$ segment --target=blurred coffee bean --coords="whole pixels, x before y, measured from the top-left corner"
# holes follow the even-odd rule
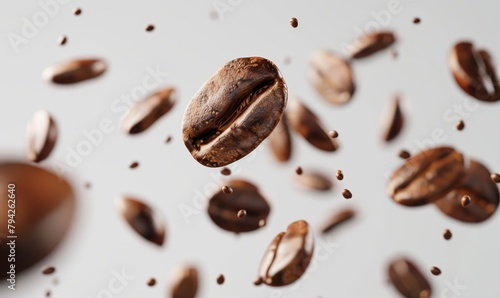
[[[296,176],[295,178],[298,184],[303,187],[308,189],[320,191],[328,191],[333,187],[333,183],[331,179],[327,176],[319,172],[313,171],[306,171],[301,174]]]
[[[324,234],[328,233],[333,230],[340,225],[350,220],[355,217],[356,212],[352,209],[345,209],[336,212],[330,216],[323,226],[321,230],[322,233]]]
[[[388,267],[388,274],[391,281],[394,286],[401,294],[403,296],[407,298],[429,298],[431,295],[431,286],[427,280],[413,262],[407,259],[402,258],[402,259],[393,260]]]
[[[44,70],[43,77],[52,82],[56,84],[73,84],[96,78],[100,76],[105,72],[107,68],[106,64],[103,60],[97,59],[74,59],[76,60],[71,60],[52,67],[50,67]]]
[[[276,160],[280,162],[285,162],[289,160],[291,156],[292,152],[292,141],[289,127],[287,122],[286,117],[282,117],[282,118],[276,127],[270,135],[269,134],[268,141],[269,145]]]
[[[56,143],[58,135],[58,131],[55,122],[49,113],[43,110],[41,110],[36,112],[27,127],[26,135],[27,141],[27,159],[34,162],[41,162],[49,156],[53,149]]]
[[[357,40],[351,45],[351,58],[356,59],[367,57],[377,52],[387,48],[393,44],[396,40],[395,35],[391,32],[375,32],[367,34],[361,37]]]
[[[172,273],[170,289],[170,298],[195,298],[197,294],[199,285],[199,276],[197,269],[193,267],[188,266],[186,267],[182,267],[175,269],[173,273]]]

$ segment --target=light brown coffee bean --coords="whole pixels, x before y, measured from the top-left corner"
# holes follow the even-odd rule
[[[383,129],[382,128],[383,134],[383,139],[385,142],[389,142],[395,139],[400,133],[404,125],[404,115],[401,108],[399,98],[395,97],[392,101],[390,101],[385,115],[383,119],[384,120]]]
[[[269,134],[268,141],[269,145],[276,160],[280,162],[284,162],[288,161],[291,157],[292,151],[292,141],[289,127],[287,122],[286,117],[282,117],[282,118],[276,127],[270,135]]]
[[[45,69],[43,73],[44,78],[56,84],[73,84],[96,78],[105,73],[107,66],[103,60],[99,59],[74,59],[55,66]]]
[[[49,113],[43,110],[40,110],[35,113],[30,123],[28,124],[26,133],[27,145],[27,159],[34,162],[41,162],[49,156],[55,146],[57,140],[58,134],[56,123]]]
[[[397,41],[395,35],[391,32],[374,32],[368,34],[361,37],[357,40],[351,45],[351,57],[354,59],[358,59],[367,57],[372,55],[382,50],[387,48]]]
[[[307,189],[315,190],[320,191],[328,191],[333,187],[333,183],[331,179],[327,176],[319,172],[315,171],[306,171],[301,174],[296,176],[296,180],[299,185]]]
[[[407,298],[429,298],[432,292],[430,284],[413,262],[407,259],[402,258],[391,261],[388,267],[388,275],[395,288],[399,291],[401,295]]]
[[[352,209],[345,209],[336,212],[330,216],[323,226],[321,230],[322,233],[324,234],[328,233],[333,230],[340,225],[350,220],[355,217],[356,212]]]
[[[170,294],[170,298],[195,298],[197,294],[199,285],[199,274],[197,269],[191,266],[184,267],[180,267],[174,270],[171,277]]]
[[[446,229],[443,233],[443,238],[446,240],[450,240],[452,238],[452,234],[450,230],[448,229]]]

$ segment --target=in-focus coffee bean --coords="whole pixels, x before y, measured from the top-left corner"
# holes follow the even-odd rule
[[[462,207],[466,207],[470,204],[471,200],[470,196],[466,195],[462,197],[461,202]]]
[[[302,175],[303,173],[303,171],[301,167],[299,166],[297,167],[296,167],[295,171],[297,175]]]
[[[432,292],[430,284],[413,262],[404,258],[391,261],[388,267],[388,274],[391,281],[394,286],[400,293],[402,295],[407,298],[429,298]]]
[[[298,185],[304,188],[313,190],[322,191],[327,191],[333,188],[333,182],[328,176],[317,171],[305,171],[300,175],[296,175],[296,181]]]
[[[81,8],[76,8],[74,11],[74,15],[78,15],[77,16],[81,15],[82,11]]]
[[[106,63],[100,59],[74,59],[55,66],[50,67],[44,70],[43,75],[44,78],[56,84],[73,84],[96,78],[104,74],[107,69]]]
[[[41,110],[36,112],[27,127],[26,133],[27,145],[27,159],[34,162],[41,162],[49,156],[55,146],[57,140],[58,134],[56,123],[49,113],[43,110]]]
[[[337,138],[339,135],[337,131],[333,130],[332,130],[328,132],[328,135],[332,138]]]
[[[147,281],[147,285],[151,287],[154,287],[152,286],[156,285],[156,280],[155,278],[151,278]]]
[[[147,32],[151,32],[151,31],[155,30],[155,26],[151,24],[150,24],[146,26],[145,29]]]
[[[402,111],[400,103],[400,99],[397,97],[389,102],[386,113],[383,119],[383,139],[385,142],[389,142],[395,139],[400,133],[404,125],[404,115]]]
[[[333,230],[340,225],[350,220],[355,217],[356,212],[352,209],[345,209],[338,211],[331,215],[325,223],[321,229],[321,232],[324,234],[328,233]]]
[[[289,127],[287,122],[286,117],[282,117],[282,118],[276,127],[273,131],[268,138],[268,143],[276,160],[280,162],[284,162],[288,161],[291,157],[292,151],[292,141]]]
[[[337,180],[341,181],[342,180],[344,179],[344,175],[342,171],[341,170],[337,170],[336,172],[336,176]]]
[[[223,168],[222,168],[220,172],[221,172],[222,175],[227,176],[231,175],[231,170],[229,168],[225,167]]]
[[[352,198],[352,194],[350,190],[346,189],[345,188],[342,192],[342,196],[346,199],[350,199]]]
[[[297,18],[294,17],[290,19],[290,24],[293,28],[297,28],[298,26],[298,22]]]
[[[391,32],[372,32],[357,39],[351,46],[351,58],[356,59],[364,58],[370,56],[375,53],[385,49],[392,45],[396,40],[395,35]]]
[[[139,165],[140,164],[136,161],[132,162],[129,166],[129,168],[134,169],[138,167]]]
[[[48,267],[46,267],[42,269],[42,274],[47,275],[53,274],[56,270],[54,267],[50,266]]]
[[[452,232],[448,229],[446,229],[443,233],[443,238],[446,240],[450,240],[452,237]]]
[[[462,131],[465,127],[465,122],[462,120],[458,120],[460,121],[457,121],[456,125],[456,129],[459,131]]]
[[[225,278],[224,275],[220,274],[221,275],[218,275],[216,282],[217,280],[217,284],[221,285],[225,282]]]
[[[436,276],[440,275],[443,272],[440,269],[440,268],[434,266],[430,268],[432,269],[430,270],[433,275]]]
[[[63,35],[63,36],[58,37],[57,43],[62,46],[66,44],[67,42],[67,37]]]
[[[407,159],[411,157],[411,154],[406,150],[403,149],[399,151],[398,156],[403,159]]]
[[[171,277],[170,286],[170,298],[195,298],[197,294],[199,285],[199,274],[197,269],[191,266],[186,266],[184,267],[180,267],[174,270]]]

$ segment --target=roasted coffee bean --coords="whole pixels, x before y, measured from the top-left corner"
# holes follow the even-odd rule
[[[151,24],[150,24],[146,26],[145,29],[147,32],[150,32],[154,30],[155,28],[155,26]]]
[[[282,232],[278,234],[268,248],[263,258],[259,271],[259,280],[270,286],[286,286],[298,280],[306,270],[312,258],[314,250],[314,235],[306,221],[300,220],[289,225],[286,232]]]
[[[448,229],[447,229],[443,232],[443,236],[445,240],[450,240],[452,238],[452,234],[450,230]]]
[[[221,189],[223,193],[227,194],[231,194],[233,193],[233,189],[230,186],[224,185]]]
[[[390,32],[374,32],[368,34],[361,37],[357,40],[351,45],[351,58],[356,59],[367,57],[377,52],[387,48],[393,44],[397,40],[394,34]]]
[[[500,174],[496,173],[492,173],[490,177],[492,181],[496,183],[500,183]]]
[[[242,210],[244,209],[240,210],[239,210],[237,214],[238,219],[239,218],[242,218],[246,216],[247,212],[246,214],[246,210]]]
[[[148,128],[168,112],[170,111],[177,101],[177,92],[172,88],[166,88],[151,95],[128,110],[121,120],[121,126],[124,132],[131,134],[136,134],[144,131]]]
[[[436,276],[440,275],[442,273],[440,269],[437,267],[433,266],[430,271],[431,271],[432,274]]]
[[[420,24],[421,23],[421,19],[417,17],[416,16],[413,20],[413,23],[416,24]]]
[[[56,84],[73,84],[92,79],[96,78],[100,76],[106,71],[107,67],[104,61],[99,59],[78,59],[76,60],[71,60],[61,64],[45,69],[43,75],[46,79]]]
[[[74,14],[78,16],[79,15],[83,12],[82,11],[80,8],[76,8],[74,11]]]
[[[490,179],[490,171],[483,165],[476,161],[471,161],[466,173],[465,179],[463,183],[455,187],[435,203],[440,210],[448,216],[463,222],[474,223],[481,222],[487,219],[494,214],[499,203],[500,195],[496,184]],[[463,207],[461,201],[465,195],[469,195],[472,199],[466,209]]]
[[[67,37],[63,35],[64,36],[60,36],[57,41],[59,45],[65,45],[67,42]]]
[[[34,162],[41,162],[49,156],[53,149],[56,143],[58,134],[56,124],[50,114],[46,111],[40,110],[35,113],[31,121],[28,125],[26,134],[27,142],[27,159]]]
[[[171,298],[195,298],[197,294],[198,290],[199,281],[198,272],[196,268],[192,267],[180,267],[173,272],[171,280],[170,295]]]
[[[46,267],[42,269],[42,274],[47,275],[49,275],[55,272],[57,270],[54,267],[50,266],[51,267]]]
[[[294,17],[290,19],[290,24],[293,28],[297,28],[298,26],[298,22],[297,18]]]
[[[408,151],[404,150],[400,150],[398,154],[399,157],[403,159],[407,159],[411,157],[411,155]]]
[[[220,274],[217,278],[217,284],[221,285],[225,282],[225,278],[224,275]]]
[[[337,150],[338,146],[336,141],[329,137],[322,124],[316,115],[298,100],[290,100],[286,113],[286,117],[291,128],[307,140],[310,144],[319,149],[325,151],[333,151]]]
[[[165,139],[165,143],[170,143],[172,140],[172,136],[167,136]]]
[[[434,201],[440,199],[461,181],[465,175],[464,160],[462,154],[449,147],[438,147],[426,150],[406,160],[404,164],[394,172],[389,182],[387,189],[390,196],[399,204],[410,206],[420,206]]]
[[[282,117],[282,118],[276,127],[270,135],[269,134],[268,141],[269,145],[276,160],[280,162],[285,162],[289,160],[291,156],[292,152],[292,141],[289,127],[287,122],[286,117]]]
[[[471,96],[482,101],[486,101],[491,102],[500,100],[500,86],[492,58],[486,50],[476,50],[471,42],[463,41],[456,44],[451,51],[449,58],[449,66],[455,80],[462,90]]]
[[[336,175],[337,180],[341,181],[342,180],[344,179],[344,176],[342,171],[341,170],[337,170]]]
[[[334,130],[332,130],[328,132],[328,135],[332,138],[337,138],[338,136],[338,132]]]
[[[461,131],[465,128],[465,124],[463,120],[459,120],[456,124],[456,129],[460,131]]]
[[[319,172],[311,171],[306,171],[299,175],[296,176],[296,180],[299,185],[305,188],[320,191],[328,191],[333,187],[333,183],[329,177]]]
[[[355,211],[351,209],[345,209],[335,213],[331,216],[329,218],[323,226],[321,230],[323,234],[325,234],[331,231],[343,223],[344,223],[352,219],[355,215]]]
[[[139,165],[139,163],[135,161],[133,162],[129,165],[129,168],[134,169],[138,167]]]
[[[352,197],[352,193],[349,191],[351,190],[345,189],[342,192],[342,196],[346,199],[351,199]]]
[[[155,285],[156,285],[156,280],[155,278],[151,278],[147,281],[147,285],[151,287]]]
[[[264,58],[256,57],[234,59],[229,62],[216,72],[201,88],[188,105],[183,118],[183,140],[188,150],[197,161],[203,165],[210,167],[221,167],[236,161],[251,153],[264,139],[268,137],[277,125],[283,114],[287,101],[287,87],[277,67],[270,61]]]
[[[467,195],[466,195],[462,197],[461,202],[462,207],[466,207],[470,204],[471,200],[471,198]]]
[[[117,206],[121,215],[130,226],[134,230],[145,239],[160,246],[163,245],[165,237],[165,225],[163,219],[158,212],[154,210],[149,206],[142,202],[133,198],[125,197],[118,201],[117,202]]]
[[[0,214],[0,228],[0,257],[0,268],[7,270],[0,272],[0,278],[4,281],[8,278],[7,269],[12,264],[8,259],[10,248],[7,244],[11,239],[7,239],[7,235],[17,235],[15,250],[15,273],[18,278],[22,272],[39,262],[57,248],[71,226],[75,210],[76,201],[75,194],[72,187],[63,176],[59,176],[54,173],[34,165],[12,161],[0,161],[0,201],[4,205]],[[15,204],[15,223],[10,224],[15,227],[15,234],[10,233],[7,220],[12,219],[12,212],[8,212],[8,205]]]
[[[389,142],[393,140],[398,136],[402,129],[404,125],[404,115],[401,108],[399,98],[396,97],[389,103],[386,115],[383,120],[384,120],[383,129],[383,138],[385,142]]]
[[[388,267],[388,274],[392,283],[399,292],[406,298],[429,298],[432,292],[430,284],[417,267],[409,260],[402,258],[403,259],[398,259],[391,262]]]
[[[265,198],[260,193],[257,187],[249,182],[241,180],[231,180],[226,183],[233,191],[232,195],[228,195],[221,191],[214,194],[209,201],[208,208],[208,213],[213,222],[222,229],[237,233],[254,231],[261,227],[259,221],[266,220],[270,212],[270,207]],[[237,213],[242,210],[246,211],[246,215],[240,218]]]
[[[223,168],[222,168],[220,172],[221,172],[222,175],[227,176],[231,175],[231,170],[229,168],[225,167]]]
[[[332,52],[325,50],[318,50],[313,53],[309,60],[308,72],[307,74],[311,83],[324,100],[330,103],[339,105],[344,104],[350,101],[355,91],[355,85],[353,71],[349,62],[343,58]]]
[[[297,167],[296,167],[295,171],[297,175],[302,175],[303,173],[303,171],[301,167],[299,166]]]

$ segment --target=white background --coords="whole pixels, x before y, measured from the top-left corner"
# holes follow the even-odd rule
[[[445,217],[433,205],[412,209],[397,205],[385,194],[387,175],[402,162],[396,155],[401,147],[416,153],[422,140],[431,139],[435,130],[444,132],[445,143],[454,145],[468,156],[481,160],[493,171],[500,171],[500,159],[496,128],[499,124],[500,105],[479,103],[462,92],[454,82],[447,66],[448,53],[455,42],[468,38],[500,57],[498,6],[497,1],[421,0],[400,0],[398,13],[389,14],[381,23],[397,33],[397,60],[387,50],[353,65],[358,86],[353,101],[344,106],[333,106],[319,98],[305,77],[308,55],[320,47],[342,52],[341,44],[351,42],[356,36],[356,32],[377,21],[373,14],[386,9],[391,0],[323,1],[278,0],[226,1],[236,6],[223,14],[223,20],[210,18],[215,2],[190,0],[81,1],[58,5],[57,13],[16,51],[7,38],[10,31],[21,36],[24,16],[30,20],[42,9],[37,1],[3,1],[0,5],[0,89],[1,158],[13,157],[24,159],[25,127],[35,111],[46,108],[56,119],[60,135],[55,151],[42,165],[49,168],[56,162],[64,163],[70,147],[74,149],[86,138],[81,131],[96,129],[103,118],[112,119],[115,128],[69,176],[79,191],[78,213],[70,235],[56,252],[19,278],[16,292],[7,291],[3,282],[0,297],[42,297],[48,288],[54,297],[108,297],[99,294],[113,277],[113,269],[136,277],[112,297],[166,297],[170,272],[179,265],[192,263],[200,268],[202,287],[200,297],[399,297],[386,280],[386,266],[391,258],[404,255],[414,259],[432,284],[435,297],[453,297],[453,292],[440,296],[453,281],[466,286],[456,297],[498,297],[499,216],[479,225],[464,224]],[[190,99],[208,77],[230,59],[253,55],[269,58],[279,66],[288,85],[290,97],[299,96],[319,115],[328,129],[337,129],[342,149],[335,153],[321,153],[295,134],[293,160],[284,165],[277,164],[264,144],[251,156],[237,162],[238,176],[257,183],[273,207],[267,226],[260,231],[236,236],[214,226],[203,208],[186,223],[178,208],[183,204],[192,206],[197,193],[210,193],[221,178],[218,170],[202,167],[190,156],[181,139],[182,114]],[[252,284],[265,249],[276,234],[298,219],[306,219],[316,231],[327,215],[347,205],[359,209],[359,218],[331,234],[328,240],[335,247],[325,256],[325,248],[319,253],[322,257],[297,286],[277,289]],[[111,109],[112,103],[141,83],[149,66],[169,73],[160,86],[175,86],[182,97],[174,109],[143,134],[131,138],[119,129],[120,114]],[[160,248],[144,241],[130,229],[118,215],[113,201],[122,194],[132,194],[150,203],[164,214],[168,231],[166,244]],[[41,78],[42,71],[48,66],[71,58],[102,57],[109,65],[109,71],[99,79],[68,87],[51,85]],[[338,168],[344,171],[345,179],[330,192],[320,194],[299,189],[292,182],[296,165],[322,170],[332,176]],[[408,117],[404,132],[392,145],[381,143],[381,120],[386,104],[396,94],[401,94]],[[456,105],[472,107],[462,118],[467,122],[464,132],[455,131]],[[41,275],[39,267],[48,264],[57,267],[58,286],[52,284],[53,278]],[[350,188],[354,197],[348,202],[341,197],[342,188]],[[444,241],[441,233],[447,227],[453,231],[452,241]],[[438,278],[429,273],[430,266],[439,266],[443,272]],[[63,34],[68,36],[68,43],[61,48],[55,40]],[[157,277],[158,283],[153,289],[145,285],[148,277]],[[299,28],[293,29],[288,23],[292,16],[299,18]],[[223,286],[218,286],[215,279],[220,272],[227,278]],[[144,27],[150,23],[156,26],[155,32],[145,32]],[[130,171],[128,164],[136,159],[140,167]],[[72,10],[82,7],[83,15],[73,16]],[[170,145],[162,142],[168,134],[174,136]],[[418,26],[411,22],[416,15],[423,20]],[[93,185],[89,191],[82,187],[87,180]],[[292,58],[289,66],[284,63],[285,57]]]

